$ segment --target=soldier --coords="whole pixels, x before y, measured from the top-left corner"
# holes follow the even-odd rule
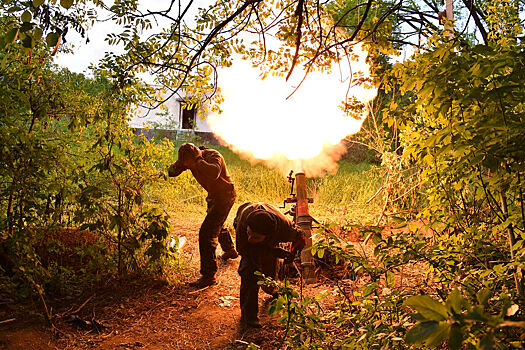
[[[215,275],[217,268],[215,252],[218,241],[223,251],[222,259],[237,259],[238,254],[234,247],[229,231],[223,227],[236,198],[236,193],[233,182],[229,174],[223,157],[218,151],[201,146],[197,147],[191,143],[185,143],[178,149],[178,160],[169,167],[168,173],[169,177],[176,177],[184,171],[189,169],[199,184],[208,192],[207,200],[207,214],[199,230],[199,250],[201,262],[200,271],[202,276],[195,281],[188,284],[194,287],[202,288],[216,283]]]
[[[241,257],[238,273],[241,278],[240,296],[241,316],[241,321],[243,325],[257,328],[261,327],[258,317],[258,298],[259,286],[257,283],[259,278],[254,271],[259,271],[268,277],[276,278],[277,259],[282,256],[282,249],[277,248],[280,242],[294,242],[289,257],[292,258],[304,248],[306,241],[302,231],[298,228],[273,205],[265,203],[245,203],[239,207],[234,222],[236,233],[236,247]],[[264,291],[273,296],[277,296],[277,291],[262,285]]]

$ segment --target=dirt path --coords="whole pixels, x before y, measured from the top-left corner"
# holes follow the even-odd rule
[[[7,305],[5,310],[0,309],[0,321],[16,317],[16,320],[0,325],[0,349],[203,349],[245,349],[250,342],[259,345],[261,349],[273,349],[277,347],[280,331],[276,321],[261,312],[262,330],[244,329],[240,326],[239,290],[240,280],[237,271],[240,258],[224,262],[219,259],[218,284],[199,291],[182,284],[171,285],[157,280],[132,280],[111,283],[105,288],[98,291],[85,305],[75,319],[67,315],[66,310],[55,311],[64,315],[56,318],[58,332],[52,337],[50,330],[37,318],[22,314],[15,304]],[[175,226],[175,231],[187,237],[187,242],[183,249],[186,260],[191,272],[186,280],[192,280],[197,277],[199,257],[197,249],[197,234],[200,222],[194,218]],[[265,306],[268,297],[260,292],[261,311]],[[75,310],[81,305],[80,301],[75,305],[71,305],[69,310]],[[84,321],[92,321],[87,326]]]
[[[240,325],[239,290],[240,280],[237,270],[240,258],[224,262],[219,259],[218,284],[201,290],[196,290],[181,283],[169,283],[156,279],[134,278],[118,281],[108,281],[105,287],[74,301],[57,301],[52,305],[56,331],[52,332],[45,324],[38,309],[39,303],[37,299],[30,305],[16,305],[13,301],[0,299],[0,349],[19,350],[64,349],[245,349],[251,343],[258,345],[260,349],[278,349],[284,332],[279,327],[277,321],[265,313],[269,299],[263,292],[259,293],[260,314],[262,329],[243,329]],[[188,273],[182,275],[183,283],[199,277],[198,231],[201,218],[189,216],[176,222],[174,233],[186,237],[187,241],[182,249]],[[319,276],[317,284],[304,286],[303,291],[304,295],[312,296],[321,293],[332,296],[324,299],[328,305],[333,305],[337,287],[326,278]],[[358,289],[368,282],[367,276],[361,276],[355,280],[341,280],[339,284],[350,291]],[[405,271],[403,282],[407,287],[413,280],[420,284],[424,280],[416,275],[410,278]],[[352,232],[341,233],[348,241],[360,241]],[[373,246],[359,247],[368,249],[367,255],[372,255]],[[79,312],[72,319],[71,312],[80,308]],[[422,270],[418,275],[425,275]],[[219,247],[217,254],[222,253]]]

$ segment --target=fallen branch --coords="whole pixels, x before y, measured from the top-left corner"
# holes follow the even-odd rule
[[[81,311],[84,306],[96,295],[96,293],[94,294],[85,301],[81,306],[71,313],[72,314],[76,314]]]
[[[384,185],[383,184],[371,198],[367,200],[365,204],[369,204],[369,202],[370,202],[384,189]]]
[[[375,234],[377,233],[373,231],[369,233],[363,242],[363,245],[366,245],[370,238]]]
[[[12,319],[8,319],[1,321],[0,320],[0,324],[4,324],[12,322],[16,320],[16,318],[10,318]]]

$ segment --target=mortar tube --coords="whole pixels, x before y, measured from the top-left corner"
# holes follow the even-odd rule
[[[312,240],[312,220],[308,210],[308,200],[306,188],[305,173],[296,173],[295,177],[296,181],[297,200],[296,209],[296,225],[304,232],[306,240],[306,244],[301,253],[301,264],[305,283],[310,284],[316,282],[315,271],[315,265],[313,261],[313,257],[311,252]]]

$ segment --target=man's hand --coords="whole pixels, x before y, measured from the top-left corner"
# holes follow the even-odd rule
[[[293,242],[289,258],[287,258],[285,262],[292,262],[295,256],[301,253],[306,244],[306,238],[302,232],[300,232],[299,237]]]
[[[185,170],[187,169],[178,159],[176,162],[171,165],[170,166],[168,169],[168,176],[173,177],[175,177],[179,175]]]

